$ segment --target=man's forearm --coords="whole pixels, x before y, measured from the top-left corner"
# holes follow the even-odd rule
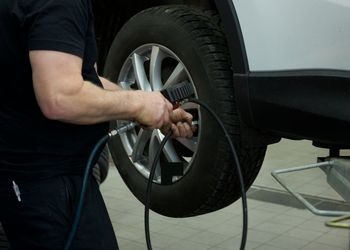
[[[117,85],[118,84],[112,82],[109,80],[105,78],[100,76],[99,78],[102,83],[104,89],[107,90],[115,91],[122,90],[122,88]]]
[[[166,126],[170,127],[170,116],[172,112],[172,106],[159,92],[127,91],[118,91],[120,88],[106,79],[102,79],[106,89],[101,88],[89,82],[84,81],[81,74],[82,66],[82,59],[77,56],[57,51],[33,50],[29,54],[32,69],[33,85],[37,101],[44,115],[49,119],[78,124],[92,124],[105,121],[122,119],[127,120],[132,119],[149,128],[160,128]]]
[[[108,88],[103,89],[85,80],[80,90],[72,95],[66,95],[61,97],[55,108],[56,112],[52,118],[58,120],[71,123],[80,124],[91,124],[111,120],[126,119],[124,120],[134,119],[137,114],[139,107],[137,97],[136,98],[137,92],[131,91],[116,91],[121,89],[120,87],[108,81],[104,81]]]

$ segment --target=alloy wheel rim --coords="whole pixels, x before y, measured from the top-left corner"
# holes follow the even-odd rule
[[[126,59],[119,74],[118,81],[119,85],[124,89],[130,90],[157,91],[183,81],[188,81],[192,84],[195,91],[195,97],[197,97],[196,89],[191,76],[185,65],[176,54],[167,47],[157,44],[145,44],[134,50]],[[120,138],[124,149],[133,165],[141,175],[148,179],[152,162],[159,146],[164,137],[160,130],[146,130],[140,127],[136,128],[121,135]],[[175,163],[183,163],[184,169],[184,176],[172,176],[172,183],[177,182],[187,174],[191,168],[192,164],[197,152],[200,135],[200,125],[201,117],[199,108],[197,104],[186,103],[182,107],[194,116],[194,120],[197,124],[197,131],[194,137],[189,139],[185,138],[172,139],[167,142],[163,150],[160,163],[158,163],[153,181],[160,184],[162,180],[161,173],[161,165],[166,162]],[[117,121],[120,126],[128,121]]]

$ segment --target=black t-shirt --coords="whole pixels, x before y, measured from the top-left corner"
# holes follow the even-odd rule
[[[68,53],[81,57],[83,61],[82,75],[84,79],[92,82],[97,85],[102,86],[94,67],[97,56],[97,51],[93,25],[93,16],[90,0],[0,0],[0,177],[24,179],[44,178],[59,174],[74,173],[81,173],[86,163],[87,157],[97,140],[107,132],[109,124],[105,123],[87,126],[75,125],[47,119],[42,113],[38,105],[34,94],[29,54],[29,50],[50,50]]]

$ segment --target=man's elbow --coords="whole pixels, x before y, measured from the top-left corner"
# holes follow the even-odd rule
[[[67,107],[68,105],[63,103],[64,101],[57,98],[50,98],[52,99],[48,99],[40,101],[39,100],[39,105],[42,112],[45,117],[50,120],[56,120],[61,121],[68,120],[72,115],[70,111]]]

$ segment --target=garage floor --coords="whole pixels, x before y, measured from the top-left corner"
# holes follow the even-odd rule
[[[256,180],[248,193],[249,225],[248,240],[246,249],[269,250],[285,249],[332,250],[350,250],[350,230],[330,228],[323,225],[326,221],[334,218],[316,216],[301,206],[299,202],[286,193],[270,175],[271,170],[314,163],[317,156],[327,156],[327,151],[312,147],[310,142],[284,140],[277,144],[270,146],[263,166]],[[152,242],[154,249],[174,250],[239,249],[241,234],[242,217],[241,200],[224,209],[211,214],[192,218],[180,219],[167,218],[151,212],[150,222]],[[113,166],[108,179],[101,187],[119,243],[120,250],[131,250],[146,249],[143,222],[144,207],[130,192],[126,187]],[[297,190],[305,195],[322,208],[343,210],[350,211],[350,204],[344,203],[341,197],[327,184],[325,174],[319,168],[301,173],[287,174],[282,177]]]

